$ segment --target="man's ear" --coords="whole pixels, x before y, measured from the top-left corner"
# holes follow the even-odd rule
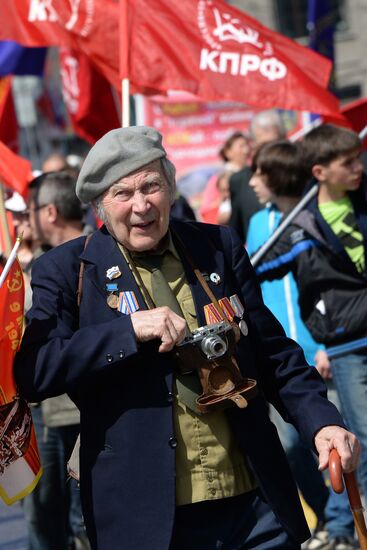
[[[54,224],[57,219],[58,215],[58,211],[56,205],[52,203],[51,203],[46,206],[46,214],[49,222]]]
[[[318,164],[317,164],[312,167],[312,176],[320,182],[324,182],[326,179],[326,167],[322,165]]]

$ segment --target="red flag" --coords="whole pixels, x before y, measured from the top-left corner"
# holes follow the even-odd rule
[[[4,142],[12,151],[17,152],[18,148],[18,127],[16,115],[13,101],[11,85],[11,77],[0,78],[0,140]]]
[[[63,0],[0,0],[0,19],[2,23],[0,27],[0,40],[13,40],[25,46],[66,46],[84,52],[109,82],[119,89],[120,85],[118,70],[119,31],[118,26],[118,2],[114,0],[71,0],[67,2]]]
[[[5,144],[0,141],[0,181],[10,188],[24,196],[26,194],[28,183],[33,179],[31,166],[31,162],[13,153]]]
[[[60,48],[61,72],[64,98],[73,128],[76,134],[93,144],[107,132],[120,126],[115,103],[110,83],[94,68],[85,54],[68,48]]]
[[[26,402],[18,396],[12,369],[13,361],[21,339],[23,323],[24,301],[24,284],[22,272],[16,257],[0,289],[0,354],[1,358],[0,381],[0,497],[9,505],[29,494],[35,487],[42,473],[30,410]]]
[[[364,129],[367,124],[367,98],[362,98],[342,106],[341,111],[346,118],[349,122],[352,128],[355,132],[360,133]]]
[[[265,27],[246,14],[220,0],[189,0],[175,3],[170,0],[130,0],[121,2],[121,77],[130,79],[134,91],[153,92],[159,93],[172,89],[188,91],[206,100],[233,100],[264,108],[275,107],[331,114],[339,113],[338,100],[326,89],[332,65],[329,60],[289,39]]]
[[[73,48],[81,51],[87,55],[90,60],[115,88],[120,91],[121,85],[118,68],[119,64],[119,26],[118,22],[119,4],[118,0],[72,0],[68,2],[64,0],[52,0],[52,4],[57,13],[60,23],[69,32],[74,44]]]
[[[0,40],[12,40],[25,46],[52,46],[70,45],[71,37],[68,32],[59,22],[57,12],[53,4],[53,0],[2,0],[0,3],[0,19],[2,23],[0,27]]]
[[[0,223],[0,250],[3,254],[8,249],[9,243],[8,238],[8,234],[10,235],[11,243],[14,243],[15,237],[15,230],[12,213],[6,209],[6,221],[4,224]]]

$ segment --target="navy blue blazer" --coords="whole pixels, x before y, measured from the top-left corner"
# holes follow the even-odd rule
[[[175,512],[175,452],[171,439],[174,435],[172,400],[174,363],[170,353],[159,354],[156,342],[138,345],[135,339],[130,317],[110,308],[106,301],[106,270],[117,264],[122,276],[115,280],[121,290],[134,290],[141,310],[146,307],[134,279],[115,242],[106,229],[102,228],[94,234],[84,251],[84,237],[69,242],[45,254],[35,263],[32,274],[33,302],[21,347],[15,362],[15,375],[21,393],[32,402],[67,392],[79,407],[81,414],[81,494],[85,521],[93,549],[164,550],[169,548]],[[324,385],[316,370],[307,365],[302,350],[291,340],[286,338],[282,328],[263,303],[260,290],[246,252],[232,229],[196,223],[173,221],[172,225],[187,248],[200,271],[220,274],[221,284],[208,283],[217,298],[237,294],[244,306],[250,334],[241,337],[238,347],[238,362],[244,375],[258,380],[260,391],[246,409],[231,408],[225,411],[240,448],[246,456],[260,487],[277,517],[292,536],[299,541],[305,540],[309,535],[295,485],[275,428],[268,418],[267,402],[271,402],[286,420],[296,425],[305,441],[312,445],[314,435],[323,425],[344,425],[335,407],[327,401]],[[186,260],[182,259],[194,300],[199,325],[205,325],[203,306],[210,302]],[[79,311],[76,295],[81,258],[85,263],[82,304]]]

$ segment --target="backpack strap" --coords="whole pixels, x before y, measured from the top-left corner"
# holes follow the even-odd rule
[[[74,479],[79,483],[80,481],[79,457],[80,443],[80,434],[79,434],[70,457],[67,463],[67,471],[69,476]],[[85,267],[84,261],[81,261],[80,266],[78,280],[78,287],[76,292],[78,308],[80,307],[82,296],[83,278]],[[93,233],[87,235],[84,245],[83,251],[85,250],[93,234]]]
[[[80,306],[82,297],[83,287],[83,279],[85,267],[85,265],[84,261],[81,261],[80,266],[78,280],[78,287],[76,292],[77,300],[77,304],[79,308]],[[92,234],[87,235],[84,245],[83,251],[85,250],[90,240],[94,233],[90,233]]]

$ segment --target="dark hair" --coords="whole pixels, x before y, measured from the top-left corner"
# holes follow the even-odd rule
[[[253,159],[252,168],[255,173],[258,168],[261,174],[267,176],[266,186],[277,196],[300,197],[307,182],[308,176],[303,166],[300,145],[297,143],[292,143],[287,140],[276,140],[262,145],[256,153]]]
[[[242,138],[248,142],[248,138],[241,132],[237,131],[230,135],[224,143],[223,145],[219,151],[219,155],[222,159],[223,161],[227,161],[229,160],[226,153],[232,146],[235,141],[240,138]]]
[[[329,124],[325,124],[314,129],[307,134],[302,141],[302,148],[304,161],[304,165],[309,175],[311,175],[313,166],[317,164],[323,165],[327,165],[334,160],[341,156],[349,153],[357,149],[361,148],[361,142],[359,136],[354,132],[348,129]]]
[[[82,205],[75,192],[76,181],[69,173],[62,171],[60,172],[50,172],[42,174],[33,180],[30,184],[30,197],[35,203],[37,207],[49,204],[54,204],[58,212],[65,220],[74,221],[81,221],[83,217]]]

